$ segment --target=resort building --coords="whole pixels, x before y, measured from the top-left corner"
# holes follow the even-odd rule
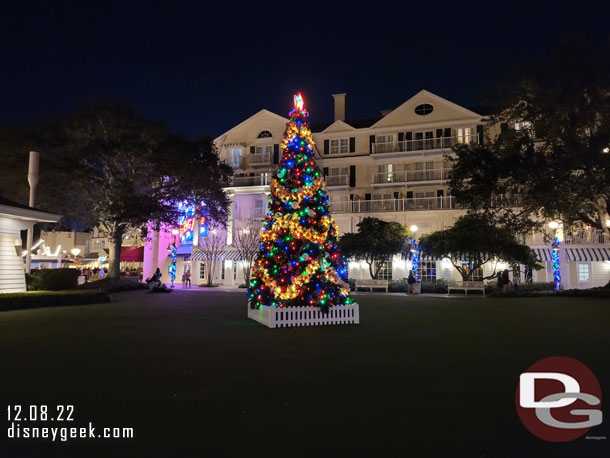
[[[451,226],[457,217],[466,213],[451,195],[446,182],[452,169],[444,156],[452,153],[452,147],[460,142],[474,144],[487,141],[484,135],[495,135],[494,130],[484,134],[487,112],[482,108],[465,108],[422,89],[395,109],[384,111],[376,118],[350,120],[347,116],[347,94],[334,94],[334,121],[311,126],[316,146],[316,159],[325,176],[332,214],[342,233],[357,231],[357,225],[366,215],[409,226],[418,226],[416,237]],[[232,247],[232,238],[235,230],[251,219],[261,220],[265,217],[271,177],[279,162],[281,153],[280,144],[288,118],[263,109],[215,139],[221,159],[234,168],[233,184],[225,190],[231,197],[230,221],[226,231],[226,245],[223,256],[215,263],[214,282],[227,285],[244,284],[240,258]],[[561,243],[560,255],[563,288],[585,288],[607,284],[610,279],[610,245],[599,231],[591,229],[565,234],[560,226],[558,233]],[[551,248],[541,234],[532,234],[525,239],[536,253],[545,269],[521,273],[539,282],[552,282]],[[451,264],[441,259],[424,258],[421,263],[421,280],[461,280],[460,275]],[[203,279],[208,263],[191,259],[191,246],[187,244],[178,248],[178,283],[183,270],[191,270],[194,285]],[[399,280],[408,276],[410,261],[395,257],[382,268],[379,279]],[[159,265],[165,276],[169,263],[166,249],[172,238],[166,234],[157,241],[156,262],[147,264],[145,258],[145,275],[152,273],[153,265]],[[353,279],[369,278],[368,267],[365,263],[349,262],[349,277]],[[493,260],[473,275],[475,280],[488,275],[496,268],[505,269],[502,261]]]

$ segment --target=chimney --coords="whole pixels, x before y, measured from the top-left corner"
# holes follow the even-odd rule
[[[30,151],[29,156],[28,182],[30,186],[29,205],[30,207],[34,207],[35,201],[36,188],[38,184],[39,178],[39,153],[35,151]]]
[[[347,94],[343,93],[341,94],[333,94],[334,102],[334,121],[340,120],[345,122],[346,116],[346,100]]]

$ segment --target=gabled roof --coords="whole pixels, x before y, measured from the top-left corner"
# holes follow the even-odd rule
[[[353,126],[346,122],[341,120],[336,120],[323,129],[322,132],[339,132],[355,130]],[[312,131],[313,133],[313,128]]]
[[[61,219],[61,215],[54,214],[46,211],[31,207],[0,197],[0,215],[4,215],[11,217],[28,220],[35,220],[39,222],[56,222]]]
[[[266,109],[263,109],[248,118],[224,133],[220,135],[214,140],[215,142],[220,141],[229,134],[255,119],[262,116],[268,116],[276,119],[285,123],[289,121],[289,119],[285,118]]]
[[[423,89],[417,93],[391,112],[371,126],[374,127],[386,127],[414,122],[426,122],[436,120],[444,120],[443,116],[449,119],[450,115],[464,118],[481,117],[480,114],[463,107]],[[436,108],[432,113],[424,117],[421,117],[413,112],[414,107],[421,103],[430,103]],[[442,111],[438,109],[442,107]]]

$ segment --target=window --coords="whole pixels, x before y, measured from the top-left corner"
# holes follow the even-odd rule
[[[225,278],[225,265],[224,261],[221,261],[220,264],[221,276],[221,280],[224,280]]]
[[[241,149],[236,147],[230,147],[228,151],[228,159],[229,161],[232,166],[239,166],[239,162],[241,154]]]
[[[415,113],[421,116],[424,116],[430,114],[434,109],[433,105],[427,104],[421,104],[417,106],[416,106],[414,112],[415,110]]]
[[[264,200],[258,199],[254,201],[254,205],[255,204],[253,209],[251,209],[252,214],[251,215],[252,218],[263,218],[265,215],[266,208],[266,204]]]
[[[233,279],[235,282],[237,275],[237,262],[235,261],[233,261],[232,266],[233,275]]]
[[[262,146],[256,146],[256,153],[259,154],[267,153],[271,154],[273,147],[272,145],[266,145]]]
[[[329,195],[330,206],[331,212],[339,212],[344,213],[349,210],[349,195],[337,195],[333,193]]]
[[[349,152],[349,138],[343,138],[339,139],[330,139],[330,154],[344,154]]]
[[[200,280],[205,280],[205,267],[206,267],[204,262],[200,262],[200,266],[199,275]]]
[[[579,263],[578,266],[578,281],[581,282],[586,282],[590,281],[590,265],[587,263]]]
[[[268,130],[263,130],[258,134],[257,138],[271,138],[273,137],[272,133]]]
[[[471,281],[483,281],[483,269],[484,268],[480,267],[476,269],[475,269],[473,273],[470,278]],[[461,264],[463,268],[467,271],[471,270],[467,261],[462,261]]]
[[[421,274],[420,276],[422,281],[432,281],[436,280],[437,276],[436,269],[436,261],[423,261],[420,265],[420,270]]]
[[[377,279],[384,280],[392,280],[392,262],[390,261],[387,261],[383,262],[378,274]]]
[[[394,141],[394,135],[392,134],[388,134],[384,135],[377,135],[376,139],[376,143],[393,143]]]
[[[514,126],[514,127],[516,131],[525,130],[530,130],[531,128],[531,122],[527,121],[524,121],[520,122],[516,122]]]
[[[458,143],[470,143],[472,138],[472,128],[458,128],[457,131],[457,139]]]

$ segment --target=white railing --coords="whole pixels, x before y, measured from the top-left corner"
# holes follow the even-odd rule
[[[409,171],[397,171],[372,173],[372,184],[395,183],[420,182],[425,181],[434,181],[447,180],[451,172],[451,168],[442,168],[438,169],[417,170]]]
[[[374,200],[360,200],[336,202],[330,202],[330,209],[331,213],[358,213],[381,212],[415,211],[424,210],[432,210],[455,209],[464,208],[457,204],[454,197],[448,196],[446,197],[414,198],[382,199]]]
[[[326,185],[327,186],[346,186],[348,182],[348,175],[329,175],[325,177]]]
[[[232,182],[232,186],[236,187],[251,186],[263,186],[268,185],[270,180],[268,176],[256,175],[258,176],[240,177],[233,177]]]
[[[271,328],[322,325],[355,324],[359,324],[359,306],[356,302],[352,304],[343,306],[329,307],[328,313],[324,313],[317,307],[311,307],[305,306],[277,308],[272,306],[263,306],[258,309],[251,309],[248,305],[248,318],[256,321]]]
[[[270,164],[271,162],[271,153],[269,152],[263,152],[262,153],[258,153],[250,154],[249,159],[250,166],[251,165],[263,165]]]
[[[400,152],[412,152],[441,149],[450,149],[458,143],[478,144],[479,142],[478,135],[474,134],[468,137],[442,137],[425,139],[407,140],[391,142],[373,143],[372,146],[372,154],[378,154]]]
[[[584,230],[580,231],[571,232],[567,231],[563,234],[563,243],[567,245],[571,245],[602,244],[609,243],[605,238],[601,230]],[[536,233],[531,236],[531,244],[550,244],[554,236],[550,233],[546,235],[547,239],[545,240],[544,234]]]

